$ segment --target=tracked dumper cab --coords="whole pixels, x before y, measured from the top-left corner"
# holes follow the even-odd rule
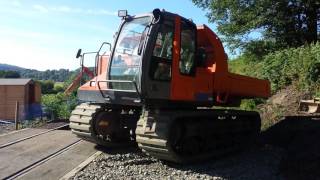
[[[235,74],[228,72],[227,56],[221,42],[214,32],[204,25],[196,26],[193,22],[175,14],[155,9],[152,13],[139,16],[130,16],[124,11],[119,11],[119,15],[123,18],[112,49],[110,55],[105,55],[97,51],[96,66],[96,76],[78,89],[78,97],[83,103],[76,107],[70,118],[70,127],[76,135],[106,146],[116,146],[136,142],[143,151],[150,155],[160,159],[180,163],[195,161],[223,154],[232,151],[252,142],[260,132],[260,118],[258,112],[210,108],[214,106],[239,106],[241,99],[258,97],[265,98],[270,97],[270,85],[268,81]]]

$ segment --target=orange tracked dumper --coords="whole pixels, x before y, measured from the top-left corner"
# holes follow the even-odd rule
[[[140,148],[146,153],[159,159],[181,163],[196,161],[216,156],[237,149],[251,143],[258,135],[260,131],[260,118],[257,112],[212,108],[212,106],[239,106],[241,99],[258,97],[265,98],[270,97],[270,85],[268,81],[235,74],[228,72],[227,56],[220,40],[206,25],[197,26],[191,21],[172,13],[155,9],[152,13],[136,16],[129,16],[126,11],[118,11],[122,21],[110,54],[106,55],[101,53],[101,49],[97,52],[95,77],[78,89],[78,98],[82,103],[72,113],[70,120],[70,126],[73,132],[79,136],[105,146],[116,146],[137,142]],[[77,57],[83,57],[79,49]],[[112,46],[108,43],[104,43],[101,47],[107,44]]]

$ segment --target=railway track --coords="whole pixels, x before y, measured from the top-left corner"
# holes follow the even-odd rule
[[[82,140],[72,133],[68,128],[68,124],[48,130],[40,129],[31,129],[1,136],[0,143],[0,179],[58,179],[66,174],[97,151],[94,144]]]
[[[32,135],[22,138],[8,142],[4,144],[0,145],[0,149],[13,145],[26,140],[37,137],[38,136],[46,134],[53,131],[63,129],[68,127],[70,125],[66,124],[52,129],[50,129],[46,131],[42,132]]]
[[[16,179],[17,178],[26,174],[32,170],[33,169],[40,166],[41,165],[46,162],[53,158],[54,158],[67,151],[78,144],[83,140],[80,139],[60,149],[55,152],[50,154],[43,158],[42,158],[35,162],[21,169],[20,169],[13,173],[3,178],[3,179],[8,180]]]

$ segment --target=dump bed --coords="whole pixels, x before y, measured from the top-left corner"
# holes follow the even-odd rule
[[[208,71],[212,77],[212,93],[216,95],[217,102],[223,103],[227,103],[229,98],[252,98],[256,97],[261,98],[267,98],[271,95],[270,88],[270,82],[267,80],[263,80],[255,78],[232,73],[228,69],[228,58],[224,50],[222,43],[218,37],[211,29],[204,25],[197,27],[198,42],[198,48],[204,48],[206,52],[207,56],[207,61],[206,67]]]

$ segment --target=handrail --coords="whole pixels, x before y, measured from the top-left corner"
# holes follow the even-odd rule
[[[118,92],[133,92],[137,93],[138,97],[139,95],[140,100],[142,99],[141,94],[138,89],[138,87],[135,81],[125,80],[100,80],[98,81],[90,81],[90,87],[92,82],[97,82],[97,85],[101,94],[103,98],[108,99],[110,99],[110,97],[107,97],[104,95],[102,90],[106,90]],[[132,83],[134,85],[135,89],[136,90],[129,90],[113,89],[101,89],[100,83],[103,83],[101,82],[113,83],[111,82],[118,83]]]

